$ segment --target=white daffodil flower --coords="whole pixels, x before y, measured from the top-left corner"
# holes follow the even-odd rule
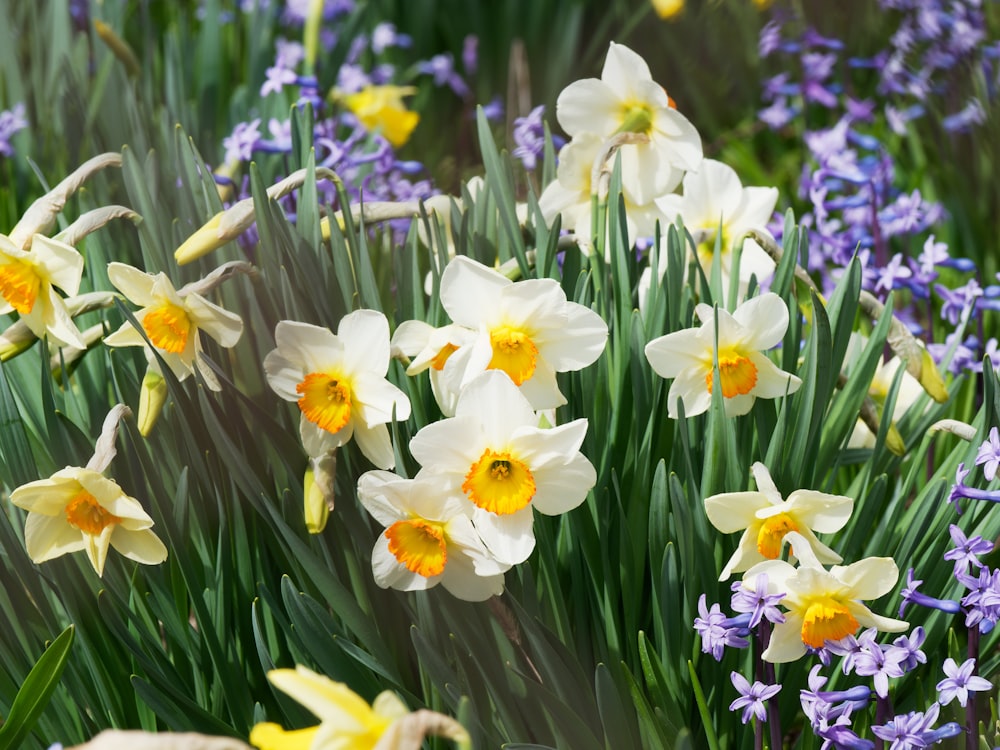
[[[775,625],[768,646],[761,656],[766,660],[777,663],[794,661],[804,655],[809,647],[820,649],[829,641],[837,641],[856,632],[860,627],[873,628],[885,632],[904,632],[909,626],[907,622],[874,614],[862,601],[880,598],[894,587],[898,578],[898,569],[893,559],[870,557],[847,566],[835,566],[827,571],[813,555],[809,543],[796,532],[789,532],[786,536],[800,562],[797,568],[782,560],[769,560],[751,567],[743,576],[743,585],[753,591],[758,574],[766,574],[769,594],[785,594],[780,604],[787,609],[785,622]]]
[[[119,485],[102,474],[115,454],[114,445],[119,420],[130,412],[126,407],[118,406],[110,412],[106,419],[93,457],[86,467],[66,467],[48,478],[20,486],[10,494],[12,504],[29,511],[24,529],[27,554],[37,564],[68,553],[84,550],[98,575],[103,574],[109,546],[128,558],[144,564],[159,564],[167,558],[167,549],[150,528],[154,523],[137,500],[125,494]]]
[[[177,378],[183,380],[193,374],[196,367],[211,390],[220,390],[221,386],[213,370],[203,360],[200,331],[204,331],[226,349],[235,346],[242,334],[243,323],[240,317],[207,300],[199,293],[214,285],[225,273],[176,289],[164,273],[152,275],[122,263],[113,262],[108,265],[108,279],[129,300],[142,308],[134,314],[149,340]],[[139,330],[127,321],[115,332],[104,339],[108,346],[146,346],[146,342]],[[146,358],[150,368],[159,374],[159,365],[153,353],[147,347]],[[219,271],[227,272],[233,270],[224,266]],[[237,271],[247,264],[236,264]]]
[[[444,416],[454,416],[465,366],[471,349],[467,346],[475,341],[478,332],[453,323],[436,329],[421,320],[405,321],[398,326],[390,342],[392,357],[404,356],[410,360],[406,371],[407,375],[413,376],[428,370],[433,394]],[[456,357],[451,356],[460,350],[464,353]]]
[[[590,238],[592,214],[592,194],[596,186],[592,185],[593,164],[604,148],[604,139],[592,133],[581,133],[563,146],[559,153],[557,178],[546,187],[539,200],[539,207],[546,222],[551,224],[557,215],[562,217],[561,228],[575,231],[582,238]],[[632,246],[638,237],[654,236],[657,221],[666,224],[666,216],[654,201],[642,205],[632,202],[629,194],[625,194],[627,236],[628,246]]]
[[[670,224],[680,218],[697,243],[697,258],[707,278],[711,278],[715,244],[721,224],[720,251],[720,268],[724,299],[728,298],[735,249],[749,228],[765,231],[779,198],[777,188],[743,187],[735,171],[727,165],[711,159],[704,159],[697,171],[687,173],[683,180],[683,195],[670,194],[655,201]],[[741,298],[745,293],[751,277],[756,276],[758,282],[768,281],[774,273],[775,263],[754,239],[746,238],[742,243],[738,280]],[[646,269],[641,277],[639,287],[640,307],[643,311],[652,274],[651,269]],[[657,276],[661,281],[666,270],[667,256],[664,245],[660,252]]]
[[[897,355],[878,366],[870,384],[868,392],[873,401],[881,408],[884,404],[900,367],[905,369],[897,393],[891,419],[893,423],[898,422],[925,392],[919,381],[908,372],[904,361]],[[863,420],[858,418],[848,444],[847,448],[875,448],[876,436],[868,427]],[[849,372],[851,366],[860,356],[867,344],[867,338],[860,334],[852,333],[845,357]]]
[[[425,472],[419,473],[415,479],[404,479],[386,471],[372,471],[362,475],[358,483],[358,498],[371,515],[386,528],[378,538],[372,554],[372,564],[375,581],[380,587],[407,591],[428,589],[439,583],[453,595],[467,601],[483,601],[503,592],[504,572],[511,566],[499,562],[490,554],[476,532],[467,513],[467,503],[460,493],[450,495],[441,491],[440,480]]]
[[[700,327],[675,332],[655,339],[645,346],[645,355],[654,371],[662,377],[675,379],[668,394],[668,413],[671,418],[678,417],[677,400],[683,402],[685,415],[690,417],[707,411],[711,403],[713,380],[713,363],[717,356],[726,415],[735,416],[749,413],[756,398],[776,398],[795,392],[801,385],[800,378],[781,370],[764,355],[763,351],[774,347],[782,340],[788,325],[788,312],[784,302],[778,295],[767,293],[743,302],[732,314],[718,308],[718,351],[715,339],[716,310],[704,303],[696,306],[696,314],[703,323]]]
[[[623,145],[620,151],[622,167],[622,187],[627,199],[637,205],[645,205],[670,192],[680,183],[684,171],[697,169],[703,155],[700,136],[692,124],[674,108],[665,90],[653,80],[647,64],[637,53],[612,41],[600,79],[584,79],[572,83],[560,93],[557,102],[557,118],[564,131],[574,138],[584,133],[591,133],[603,140],[622,132],[642,133],[650,137],[647,143]]]
[[[0,307],[0,315],[17,310],[22,320],[36,337],[41,338],[47,335],[52,343],[71,346],[82,350],[87,348],[72,318],[64,300],[55,289],[60,288],[68,297],[78,294],[85,261],[77,250],[67,244],[35,233],[27,250],[18,247],[6,236],[0,234],[0,289],[4,302]]]
[[[394,464],[394,456],[386,424],[394,418],[404,420],[410,416],[410,403],[406,395],[386,379],[390,353],[388,324],[384,314],[374,310],[357,310],[341,319],[336,335],[326,328],[294,321],[280,321],[275,332],[277,348],[265,356],[264,367],[269,384],[282,399],[296,402],[302,412],[300,431],[311,456],[319,456],[347,443],[353,436],[364,455],[378,468],[391,468]]]
[[[580,505],[596,482],[596,471],[579,450],[586,433],[587,421],[582,419],[547,429],[538,427],[538,415],[504,372],[486,372],[474,379],[460,394],[455,417],[427,425],[410,442],[411,453],[440,486],[440,492],[455,492],[468,498],[470,516],[483,542],[499,562],[512,565],[525,561],[534,547],[532,507],[547,516],[564,513]]]
[[[454,373],[456,379],[447,386],[452,390],[461,390],[480,373],[489,369],[503,370],[520,389],[534,409],[547,409],[567,403],[556,382],[555,373],[578,370],[593,363],[604,349],[608,334],[607,325],[599,315],[582,305],[568,301],[559,283],[553,279],[529,279],[515,283],[501,274],[465,256],[456,256],[446,268],[441,281],[441,303],[454,323],[477,332],[475,340],[452,355],[465,365],[461,370],[454,365],[443,370],[446,376]]]
[[[733,533],[743,530],[739,546],[722,571],[719,581],[727,580],[732,573],[744,571],[758,563],[779,558],[786,533],[797,532],[804,538],[818,560],[824,563],[840,563],[843,559],[831,549],[818,540],[813,532],[834,533],[845,526],[853,510],[853,498],[810,490],[796,490],[784,501],[765,466],[758,462],[753,464],[752,469],[758,491],[722,493],[706,498],[704,504],[709,521],[722,533]]]
[[[306,750],[310,748],[336,750],[419,750],[427,736],[436,735],[456,742],[468,748],[469,734],[459,723],[450,717],[427,710],[410,712],[393,691],[381,692],[370,705],[344,683],[337,683],[300,665],[293,669],[279,669],[268,672],[268,678],[273,685],[300,703],[321,721],[318,726],[295,730],[285,730],[275,723],[258,723],[251,730],[250,743],[260,750]]]

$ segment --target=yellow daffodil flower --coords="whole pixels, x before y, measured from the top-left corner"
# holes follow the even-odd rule
[[[759,462],[753,464],[752,471],[758,488],[756,492],[737,492],[718,494],[705,499],[704,503],[709,522],[724,534],[744,530],[738,548],[726,565],[719,580],[726,580],[735,572],[742,572],[760,562],[779,557],[786,533],[799,532],[819,560],[824,563],[840,563],[842,558],[816,538],[813,532],[832,533],[841,529],[849,519],[853,509],[853,498],[808,490],[796,490],[784,501],[765,466]]]
[[[403,87],[392,85],[370,85],[355,93],[342,95],[341,99],[367,130],[380,133],[397,149],[406,143],[420,118],[418,113],[407,110],[402,98],[416,92],[415,87]]]
[[[698,168],[703,156],[700,136],[692,124],[672,106],[666,91],[653,80],[648,66],[642,57],[627,47],[611,42],[601,79],[584,79],[572,83],[560,93],[557,102],[557,118],[564,131],[575,139],[584,133],[592,133],[603,141],[618,133],[640,133],[649,137],[648,142],[623,145],[620,149],[623,191],[627,200],[637,205],[645,205],[673,190],[680,182],[684,172]]]
[[[461,379],[471,348],[467,346],[475,341],[477,334],[474,330],[453,323],[436,329],[423,321],[413,320],[401,323],[393,334],[390,344],[393,357],[404,356],[410,359],[406,372],[411,377],[428,370],[433,394],[444,416],[454,416],[458,395],[453,384]],[[457,357],[452,357],[459,350],[463,352]]]
[[[672,419],[678,416],[677,401],[683,402],[685,415],[690,417],[707,411],[711,403],[713,380],[713,363],[717,356],[726,416],[737,416],[749,412],[756,398],[777,398],[796,391],[802,382],[794,375],[780,370],[762,352],[780,343],[788,326],[788,312],[783,300],[774,293],[766,293],[743,303],[732,313],[703,304],[696,306],[696,313],[703,324],[698,328],[679,331],[657,338],[645,345],[645,355],[654,371],[663,378],[674,378],[668,397],[668,414]],[[718,316],[718,350],[715,339],[715,320]]]
[[[68,245],[37,233],[31,239],[30,249],[26,250],[16,247],[5,235],[0,235],[0,291],[5,302],[0,307],[0,314],[16,311],[35,337],[41,338],[47,335],[52,343],[86,349],[86,345],[73,321],[62,297],[56,291],[57,287],[70,296],[77,295],[82,277],[84,261],[80,253]]]
[[[259,723],[251,730],[250,743],[261,750],[419,750],[426,736],[434,735],[455,741],[463,748],[470,748],[470,738],[465,729],[450,717],[424,710],[410,713],[397,695],[390,691],[381,692],[370,705],[345,684],[335,682],[300,665],[293,669],[280,669],[269,671],[268,678],[273,685],[303,705],[321,721],[318,726],[297,730],[285,730],[273,723]]]
[[[443,493],[438,479],[423,471],[413,479],[404,479],[386,471],[372,471],[363,475],[358,481],[358,498],[371,515],[386,528],[379,536],[372,554],[372,565],[376,583],[381,587],[407,591],[428,589],[439,583],[456,597],[468,601],[483,601],[503,592],[504,573],[510,566],[494,559],[477,534],[466,512],[467,505],[461,495]]]
[[[492,555],[502,563],[513,565],[525,561],[534,547],[532,507],[545,515],[562,514],[580,505],[596,481],[596,471],[579,450],[586,433],[587,421],[582,419],[547,429],[538,427],[539,418],[521,392],[504,372],[485,372],[473,380],[459,395],[455,417],[424,426],[410,442],[410,452],[439,485],[441,493],[456,493],[467,498],[473,524]]]
[[[378,468],[391,468],[395,461],[386,424],[394,418],[405,421],[410,415],[410,401],[402,391],[385,379],[390,357],[388,322],[382,313],[372,310],[358,310],[342,318],[336,334],[325,328],[295,321],[280,321],[275,332],[277,348],[266,356],[264,366],[269,384],[282,399],[296,402],[301,410],[300,432],[311,456],[318,456],[344,444],[354,437],[363,454]]]
[[[898,578],[898,569],[893,559],[870,557],[847,566],[835,566],[826,571],[813,554],[810,544],[798,532],[790,532],[786,536],[801,564],[797,568],[782,560],[768,560],[751,567],[743,576],[743,585],[752,590],[758,575],[766,573],[769,594],[785,594],[780,604],[786,608],[785,621],[774,626],[769,644],[761,656],[766,660],[777,663],[794,661],[806,653],[808,647],[819,649],[828,641],[837,641],[856,632],[861,627],[877,629],[884,632],[904,632],[909,626],[907,622],[877,615],[861,601],[880,598],[894,587]]]
[[[167,558],[167,550],[150,528],[154,523],[137,500],[126,495],[117,483],[102,474],[115,454],[114,445],[119,420],[128,413],[127,407],[117,406],[106,418],[94,455],[86,468],[66,467],[48,478],[20,486],[11,493],[11,503],[28,511],[25,528],[25,542],[28,555],[37,564],[68,553],[84,550],[98,575],[103,574],[109,546],[128,558],[144,564],[159,564]]]
[[[228,264],[211,276],[177,290],[164,273],[152,275],[122,263],[114,262],[108,265],[108,279],[129,300],[142,308],[134,314],[149,340],[177,378],[183,380],[193,374],[196,367],[211,390],[220,390],[221,386],[213,370],[203,360],[200,331],[204,331],[225,348],[235,346],[242,334],[243,324],[240,317],[205,299],[201,294],[211,288],[229,271],[242,269],[248,264]],[[127,322],[104,340],[108,346],[147,346],[140,331]],[[148,349],[145,354],[150,368],[159,373],[157,360]]]

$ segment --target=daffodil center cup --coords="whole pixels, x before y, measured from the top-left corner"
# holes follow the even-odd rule
[[[514,383],[519,386],[531,377],[535,371],[538,354],[538,350],[528,333],[520,329],[507,326],[502,326],[492,330],[490,334],[491,345],[493,354],[487,368],[502,370],[507,373]]]
[[[761,525],[757,534],[757,549],[762,556],[768,559],[777,559],[781,552],[783,539],[788,532],[799,531],[799,527],[788,514],[782,513],[766,519]]]
[[[757,367],[752,360],[737,350],[730,350],[726,351],[719,351],[718,356],[720,380],[724,397],[729,398],[750,393],[757,383],[758,375]],[[705,379],[707,392],[711,393],[713,388],[713,374],[710,362]]]
[[[623,105],[622,109],[621,124],[616,132],[619,133],[635,133],[650,134],[652,130],[653,118],[653,114],[648,105],[638,102],[630,102]]]
[[[17,260],[0,266],[0,293],[7,302],[19,313],[23,315],[30,313],[33,308],[39,294],[41,285],[41,280],[34,268],[30,264]]]
[[[303,381],[296,385],[296,392],[303,395],[297,403],[306,418],[323,429],[333,433],[338,432],[346,426],[351,416],[351,389],[349,383],[337,373],[318,372],[306,375]]]
[[[142,320],[142,326],[153,345],[164,351],[178,355],[186,349],[193,327],[187,312],[181,307],[169,302],[165,302],[159,305],[149,308]]]
[[[826,641],[837,641],[856,632],[860,625],[843,602],[831,596],[821,596],[810,600],[804,611],[801,635],[803,643],[813,648],[822,648]]]
[[[506,515],[514,513],[528,506],[536,491],[535,481],[528,466],[507,451],[496,452],[487,448],[478,461],[472,465],[461,488],[475,505],[498,515]]]
[[[96,498],[85,490],[81,490],[66,505],[65,512],[68,523],[73,526],[90,535],[98,536],[110,525],[121,522],[121,518],[116,516],[100,505]]]
[[[444,530],[441,525],[422,519],[411,519],[394,522],[384,533],[389,541],[388,548],[398,561],[412,572],[425,577],[432,577],[443,573],[447,560],[447,548]]]
[[[431,362],[431,366],[438,371],[442,371],[449,357],[459,348],[453,344],[449,343],[440,349]]]

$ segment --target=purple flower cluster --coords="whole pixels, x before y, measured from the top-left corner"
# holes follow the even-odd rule
[[[0,155],[7,157],[12,157],[15,153],[13,148],[10,143],[10,138],[19,131],[27,127],[29,123],[25,117],[25,107],[23,103],[18,103],[11,110],[0,111]]]
[[[924,115],[930,109],[941,109],[941,103],[928,101],[936,98],[947,107],[962,101],[961,106],[943,117],[940,124],[949,132],[966,132],[985,121],[984,103],[975,97],[974,81],[980,73],[989,84],[989,96],[995,96],[997,76],[996,62],[1000,52],[1000,44],[987,41],[981,0],[881,0],[882,8],[899,11],[898,25],[890,40],[889,48],[879,53],[869,64],[880,72],[879,93],[892,98],[894,102],[888,122],[900,134],[904,134],[907,120]]]
[[[932,725],[937,721],[940,710],[940,704],[934,703],[924,712],[910,712],[894,717],[885,724],[871,726],[872,732],[881,739],[892,743],[889,747],[895,750],[914,750],[927,747],[944,739],[957,736],[965,730],[955,722],[948,722],[935,730]]]
[[[823,290],[829,294],[854,256],[861,262],[864,288],[884,300],[890,292],[896,291],[895,311],[915,333],[923,333],[938,316],[952,325],[951,342],[929,347],[938,362],[947,361],[952,372],[981,371],[980,354],[983,346],[1000,365],[1000,344],[964,336],[964,327],[974,308],[1000,308],[1000,285],[983,290],[976,281],[973,262],[951,256],[946,245],[928,234],[944,217],[943,207],[912,188],[902,188],[892,155],[880,137],[887,129],[905,132],[905,123],[931,106],[931,97],[944,98],[944,74],[967,75],[970,55],[990,66],[1000,53],[1000,45],[985,45],[979,2],[959,0],[953,2],[889,0],[882,5],[898,10],[899,27],[890,49],[866,59],[849,57],[841,40],[827,38],[779,10],[761,32],[759,46],[761,57],[776,58],[784,70],[763,82],[762,98],[767,106],[758,115],[764,125],[791,137],[800,134],[810,157],[801,174],[798,194],[808,208],[798,216],[801,224],[810,228],[809,270],[819,276]],[[969,127],[984,118],[982,102],[969,100],[943,124],[952,130]],[[868,67],[878,72],[877,97],[867,98],[857,90],[858,76],[850,71]],[[780,217],[768,228],[780,236]],[[930,56],[928,65],[907,64],[924,58]],[[959,274],[971,274],[964,282]]]
[[[698,600],[699,617],[695,618],[694,628],[702,640],[702,653],[710,653],[717,661],[721,661],[725,648],[746,648],[749,644],[747,637],[750,633],[750,616],[745,614],[735,617],[728,617],[722,612],[718,603],[714,603],[709,610],[706,597],[703,593]]]

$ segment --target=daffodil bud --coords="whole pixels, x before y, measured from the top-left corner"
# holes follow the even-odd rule
[[[334,450],[318,458],[311,458],[304,479],[304,513],[307,530],[312,534],[317,534],[323,531],[327,522],[330,511],[334,508],[335,496],[335,488],[334,483],[336,467],[336,455]]]
[[[157,372],[148,368],[141,386],[138,414],[138,425],[140,433],[143,437],[148,437],[155,425],[167,396],[167,388],[164,378]]]
[[[175,250],[175,259],[179,266],[191,262],[217,249],[233,238],[220,236],[219,228],[224,212],[219,212],[214,216],[186,240]]]

